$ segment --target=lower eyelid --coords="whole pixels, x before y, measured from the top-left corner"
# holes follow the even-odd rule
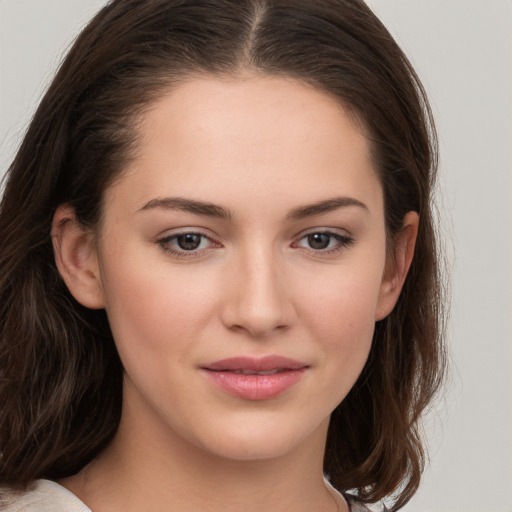
[[[166,252],[181,257],[194,257],[210,249],[222,247],[221,244],[208,235],[200,232],[189,230],[170,234],[159,238],[154,241]],[[337,252],[347,248],[355,242],[354,238],[350,235],[324,230],[316,230],[304,234],[291,245],[313,253],[322,254],[327,254]],[[188,234],[192,234],[197,235],[209,241],[208,247],[186,250],[187,249],[169,247],[168,244],[180,237]],[[313,234],[323,234],[334,238],[337,242],[334,247],[328,247],[324,249],[316,249],[299,245],[302,240]]]
[[[187,230],[174,233],[157,238],[155,241],[160,247],[165,252],[176,257],[197,257],[203,254],[210,249],[221,247],[221,244],[208,235],[204,233],[192,230]],[[175,241],[179,237],[188,234],[199,235],[202,239],[201,244],[206,240],[209,242],[207,247],[200,247],[196,249],[192,249],[188,250],[177,247],[172,247],[171,243]]]

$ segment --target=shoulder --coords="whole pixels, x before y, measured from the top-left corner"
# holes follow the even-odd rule
[[[36,480],[25,492],[21,492],[3,488],[0,491],[0,510],[3,512],[92,512],[79,499],[65,488],[54,482],[47,480]]]
[[[349,512],[388,512],[387,508],[382,503],[372,504],[366,504],[361,501],[355,496],[349,493],[341,493],[332,486],[327,477],[324,477],[324,483],[326,487],[331,493],[335,499],[338,504],[338,508],[343,503],[343,499],[347,503],[349,508]]]
[[[388,509],[383,505],[374,504],[370,505],[365,504],[358,500],[354,497],[349,495],[345,495],[345,499],[348,503],[350,512],[388,512]]]

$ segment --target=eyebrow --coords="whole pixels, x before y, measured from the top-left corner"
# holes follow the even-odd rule
[[[212,203],[177,197],[169,197],[163,198],[152,199],[137,211],[144,211],[158,208],[172,210],[178,210],[200,215],[220,218],[229,220],[233,217],[228,210]]]
[[[144,211],[161,208],[161,209],[178,210],[200,215],[220,218],[229,220],[233,217],[230,211],[218,205],[212,203],[177,197],[162,198],[152,199],[137,211]],[[286,216],[286,220],[300,220],[305,218],[330,212],[341,208],[352,207],[358,207],[368,211],[368,207],[363,203],[355,198],[343,196],[328,199],[309,204],[292,209]]]
[[[355,198],[343,196],[344,197],[338,197],[327,199],[292,209],[287,215],[287,219],[292,220],[300,220],[305,218],[330,212],[341,208],[352,207],[354,206],[368,211],[368,207],[363,203]]]

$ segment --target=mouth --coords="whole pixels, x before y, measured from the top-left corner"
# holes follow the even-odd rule
[[[202,371],[216,387],[233,396],[247,400],[266,400],[277,397],[298,383],[302,378],[309,366],[301,362],[280,356],[268,356],[263,358],[257,358],[241,357],[225,359],[211,363],[201,368]]]
[[[281,373],[285,371],[290,371],[289,369],[279,368],[275,368],[275,369],[264,371],[255,371],[246,369],[224,370],[211,370],[214,371],[229,371],[235,374],[246,375],[274,375],[278,373]]]

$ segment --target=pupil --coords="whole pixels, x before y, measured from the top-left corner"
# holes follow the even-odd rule
[[[329,246],[330,240],[330,235],[320,233],[316,233],[314,234],[308,235],[308,242],[311,248],[318,249],[324,249]]]
[[[200,244],[201,240],[201,235],[195,234],[185,234],[177,237],[177,241],[180,248],[184,250],[194,250],[198,248]]]

